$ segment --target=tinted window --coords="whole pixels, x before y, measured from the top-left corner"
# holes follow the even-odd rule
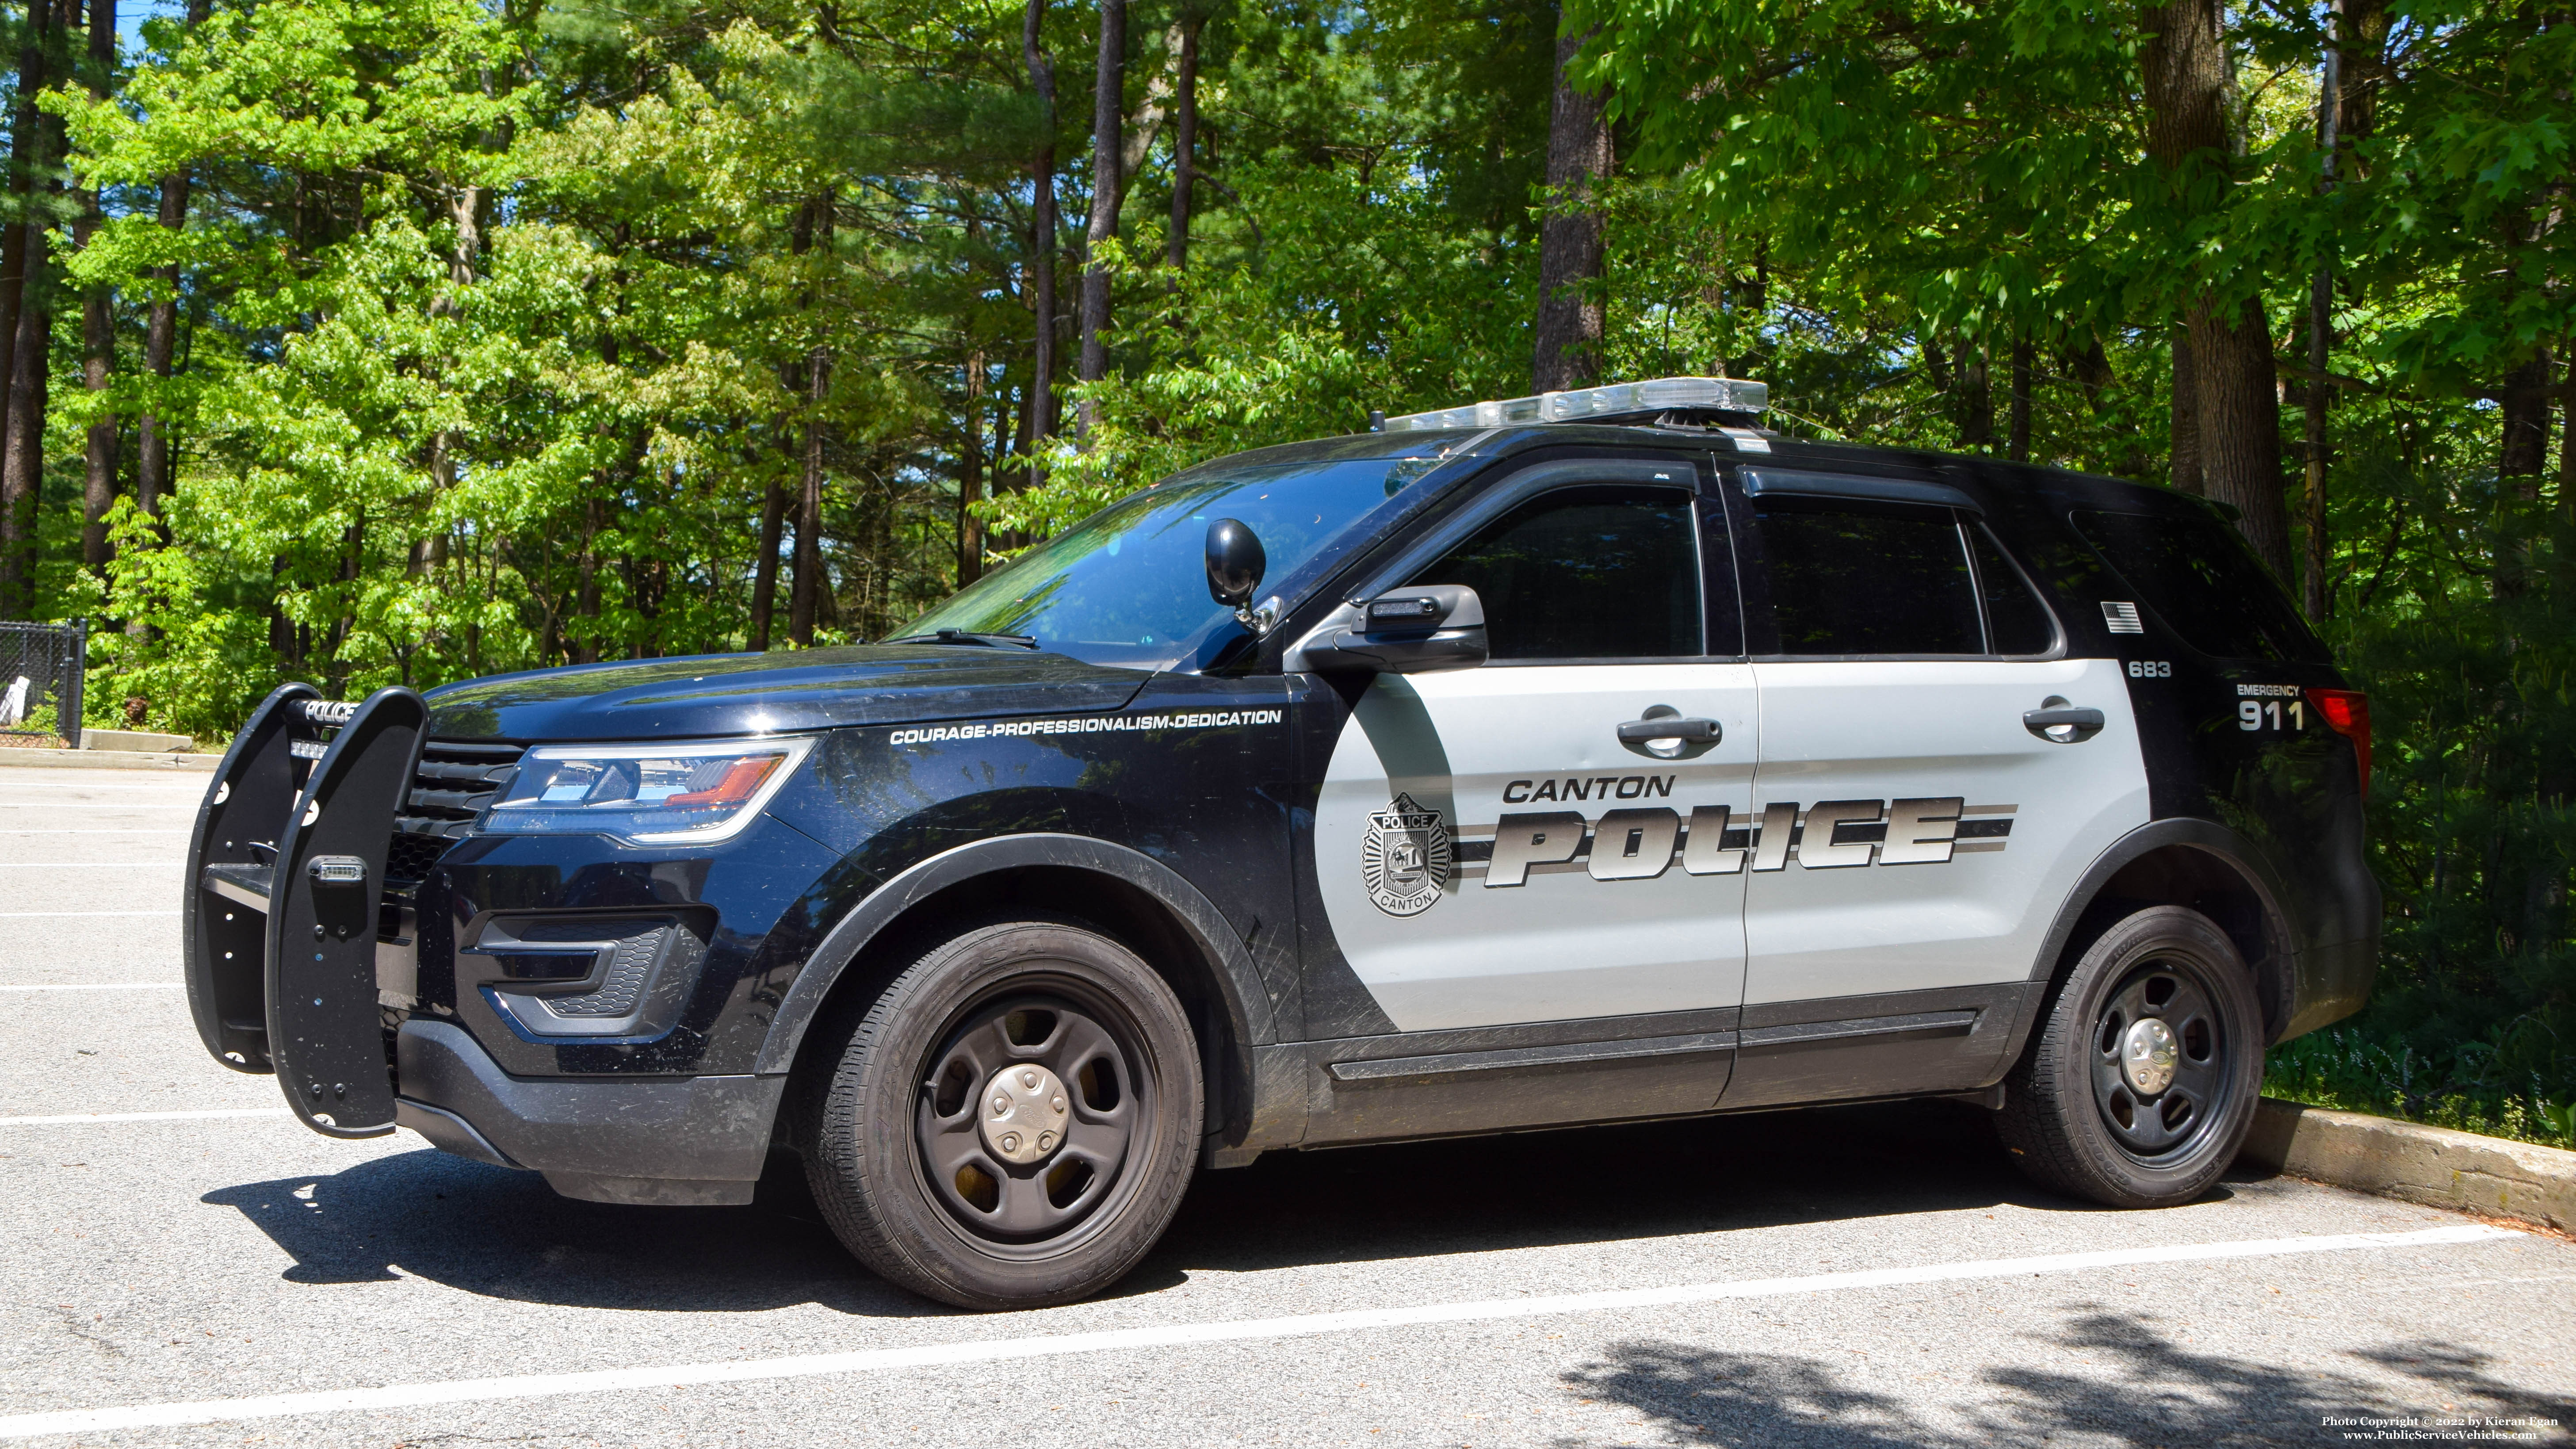
[[[2169,516],[2077,511],[2075,525],[2145,606],[2196,650],[2223,658],[2322,661],[2329,657],[2284,594],[2234,529],[2211,517],[2185,514]]]
[[[2028,655],[2044,653],[2053,646],[2055,635],[2052,619],[2018,570],[2009,562],[1989,532],[1978,524],[1966,528],[1987,614],[1990,652],[2000,655]]]
[[[1553,491],[1520,505],[1414,579],[1414,583],[1467,585],[1477,592],[1486,617],[1490,653],[1494,659],[1590,659],[1689,656],[1702,654],[1699,567],[1693,532],[1692,494],[1679,490],[1605,485]]]
[[[1156,483],[1118,502],[965,589],[890,637],[926,635],[940,628],[1031,636],[1044,647],[1098,664],[1160,669],[1202,659],[1242,630],[1229,612],[1209,598],[1204,565],[1205,532],[1213,520],[1229,516],[1250,525],[1265,547],[1268,567],[1260,594],[1288,594],[1350,544],[1376,536],[1386,515],[1409,505],[1408,489],[1436,463],[1428,459],[1378,457],[1263,464],[1225,458]]]
[[[1975,586],[1957,525],[1946,508],[1767,495],[1754,499],[1775,640],[1771,652],[1794,655],[1974,655],[1986,653]]]

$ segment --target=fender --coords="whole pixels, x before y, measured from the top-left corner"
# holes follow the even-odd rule
[[[1169,910],[1207,959],[1216,964],[1215,976],[1239,1051],[1235,1074],[1249,1072],[1250,1048],[1271,1043],[1275,1035],[1270,999],[1247,949],[1212,903],[1181,875],[1139,851],[1086,836],[1039,832],[971,842],[930,857],[902,871],[850,909],[822,940],[780,1003],[753,1070],[760,1075],[790,1072],[805,1032],[848,966],[875,937],[908,909],[941,890],[984,875],[1033,866],[1063,867],[1113,877],[1141,890]],[[1230,1084],[1248,1092],[1249,1081]]]
[[[2184,817],[2153,821],[2120,838],[2102,852],[2066,897],[2031,966],[2021,1004],[1996,1067],[1998,1079],[2020,1058],[2062,954],[2084,915],[2107,882],[2129,864],[2154,851],[2173,846],[2190,847],[2214,856],[2236,871],[2256,894],[2278,950],[2278,969],[2286,990],[2280,1005],[2285,1023],[2294,1000],[2301,946],[2280,903],[2284,890],[2276,874],[2244,837],[2225,826],[2203,819]],[[2263,962],[2248,961],[2259,972]]]

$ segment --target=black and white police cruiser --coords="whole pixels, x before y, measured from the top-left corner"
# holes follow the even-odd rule
[[[2192,1200],[2227,1166],[2251,1120],[2265,1047],[2354,1012],[2372,983],[2380,898],[2362,858],[2368,707],[2212,506],[2159,488],[1989,460],[1793,441],[1758,426],[1765,389],[1737,379],[1669,378],[1382,420],[1371,432],[1220,458],[1119,502],[872,646],[558,668],[340,704],[288,684],[244,725],[201,809],[185,895],[190,1002],[208,1050],[235,1070],[272,1073],[309,1126],[345,1138],[412,1129],[452,1154],[541,1173],[562,1194],[636,1205],[746,1203],[772,1154],[791,1153],[849,1250],[895,1283],[971,1308],[1061,1303],[1112,1284],[1156,1243],[1193,1173],[1276,1150],[1920,1095],[1989,1106],[2016,1161],[2047,1187],[2122,1207]]]

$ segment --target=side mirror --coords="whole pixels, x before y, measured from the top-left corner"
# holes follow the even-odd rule
[[[1318,672],[1424,673],[1471,667],[1487,661],[1489,649],[1481,602],[1472,587],[1432,584],[1393,591],[1371,599],[1350,601],[1325,619],[1282,659],[1285,669]]]
[[[1248,526],[1229,517],[1210,523],[1205,538],[1205,563],[1212,599],[1240,613],[1246,609],[1266,570],[1266,554],[1257,536]]]

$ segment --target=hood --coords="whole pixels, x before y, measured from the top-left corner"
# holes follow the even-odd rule
[[[524,742],[641,740],[801,731],[844,726],[1104,711],[1124,705],[1151,677],[1143,672],[1090,665],[1064,655],[1006,647],[877,645],[759,654],[714,655],[583,666],[494,677],[441,687],[427,693],[430,736],[449,739],[489,738]]]

